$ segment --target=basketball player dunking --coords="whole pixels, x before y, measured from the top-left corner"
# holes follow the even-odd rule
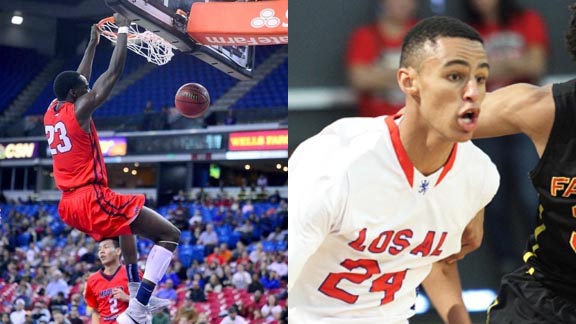
[[[413,27],[404,39],[398,76],[398,84],[407,97],[403,116],[384,116],[373,118],[347,118],[335,122],[297,147],[289,162],[289,231],[289,322],[294,323],[406,323],[413,314],[417,288],[422,282],[445,323],[471,323],[462,299],[457,264],[440,261],[460,251],[462,234],[470,224],[483,222],[483,211],[496,192],[499,182],[498,172],[487,156],[470,142],[485,93],[485,83],[490,71],[481,37],[469,26],[454,18],[435,17],[426,19]]]
[[[98,241],[104,238],[120,236],[120,244],[126,263],[126,269],[129,280],[130,300],[127,310],[118,316],[117,322],[121,324],[134,324],[149,323],[146,313],[168,305],[169,301],[150,297],[155,286],[165,273],[180,239],[180,231],[173,225],[156,212],[144,206],[144,195],[119,195],[108,188],[107,175],[96,129],[92,120],[92,113],[105,102],[114,86],[123,73],[127,51],[127,36],[129,21],[123,16],[115,14],[115,20],[118,27],[118,39],[108,68],[95,82],[91,91],[88,82],[91,73],[92,63],[99,38],[99,31],[93,26],[90,41],[77,71],[64,71],[57,76],[54,82],[54,91],[57,98],[49,106],[44,117],[45,131],[53,161],[53,169],[56,185],[63,192],[58,211],[60,216],[65,223],[88,234]],[[142,282],[138,276],[136,240],[133,234],[141,235],[152,240],[155,244],[150,251]]]

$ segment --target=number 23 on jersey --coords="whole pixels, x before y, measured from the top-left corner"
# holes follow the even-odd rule
[[[60,153],[66,153],[72,149],[72,144],[69,137],[67,135],[67,131],[64,122],[58,122],[54,125],[45,125],[45,131],[50,149],[51,156]],[[58,139],[57,143],[58,143],[54,149],[53,145],[57,135]]]

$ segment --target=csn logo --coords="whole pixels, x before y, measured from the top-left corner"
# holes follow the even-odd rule
[[[275,16],[275,9],[268,8],[260,11],[259,17],[256,17],[251,20],[251,26],[254,28],[260,28],[264,27],[271,28],[275,28],[281,25],[284,28],[288,28],[288,22],[282,22],[279,18]],[[285,16],[288,21],[288,10],[286,10]]]

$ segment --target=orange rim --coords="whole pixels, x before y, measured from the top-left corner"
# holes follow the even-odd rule
[[[103,30],[103,28],[104,24],[108,23],[117,27],[115,24],[115,20],[113,16],[112,16],[101,19],[97,24],[97,25],[102,34],[110,37],[117,38],[117,32],[110,31],[106,30]],[[138,36],[130,31],[129,30],[128,37],[129,38],[135,38]]]

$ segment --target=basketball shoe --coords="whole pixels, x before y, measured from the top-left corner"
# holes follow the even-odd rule
[[[131,298],[129,302],[128,308],[116,318],[117,324],[151,324],[151,317],[147,311],[147,307],[143,305],[135,298]]]
[[[167,299],[162,299],[151,295],[148,305],[146,307],[149,312],[153,314],[157,313],[164,308],[170,306],[171,302]],[[140,284],[139,282],[129,282],[128,284],[130,299],[136,299],[137,292],[139,288]]]

